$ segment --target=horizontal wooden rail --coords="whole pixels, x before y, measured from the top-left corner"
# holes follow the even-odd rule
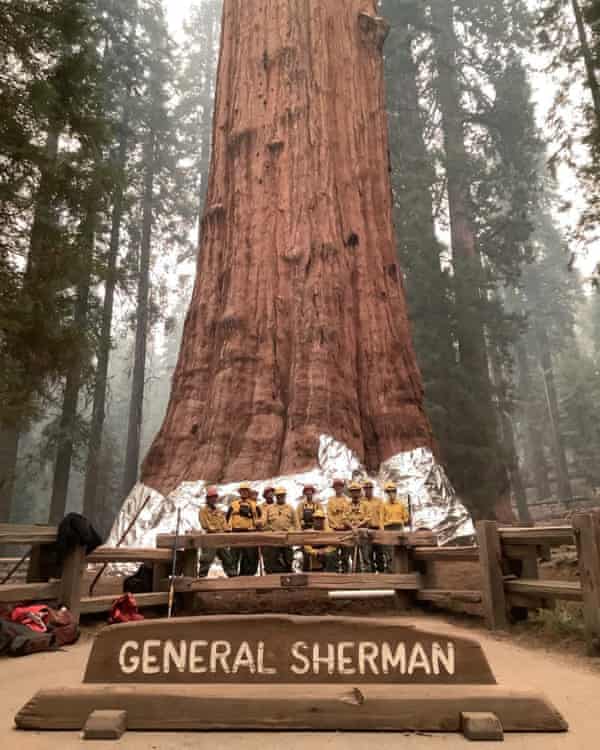
[[[56,541],[57,531],[57,527],[38,525],[30,525],[0,524],[0,544],[22,544],[26,545],[43,544],[48,544]]]
[[[383,545],[412,547],[429,546],[435,543],[435,536],[429,532],[396,532],[364,530],[357,531],[325,532],[313,531],[291,532],[269,532],[261,531],[206,534],[202,532],[192,532],[178,537],[178,549],[210,549],[226,547],[276,547],[314,545],[314,544],[353,547],[358,544],[369,542]],[[157,548],[172,548],[175,542],[175,534],[162,534],[157,537]]]
[[[391,589],[411,591],[417,591],[421,585],[420,575],[416,573],[398,574],[348,574],[326,573],[309,573],[305,574],[281,574],[258,576],[243,576],[231,578],[195,578],[185,577],[175,579],[175,591],[182,593],[220,591],[224,592],[262,590],[275,590],[279,589],[292,590],[375,590]],[[167,586],[169,582],[163,581],[163,587]]]
[[[479,562],[479,551],[477,547],[461,547],[419,547],[415,549],[412,554],[414,560],[430,562],[438,561],[447,562]]]
[[[453,590],[431,589],[422,589],[417,592],[417,600],[445,605],[451,604],[455,602],[468,603],[482,603],[482,595],[481,591],[471,590]]]
[[[172,553],[167,549],[147,548],[137,548],[123,547],[115,548],[103,546],[96,549],[85,559],[89,563],[119,563],[142,562],[156,562],[167,563],[171,561],[172,557]]]
[[[499,527],[498,532],[502,544],[521,545],[531,545],[535,546],[546,545],[550,545],[554,546],[574,544],[575,542],[573,526],[537,526],[535,527]]]
[[[516,594],[540,598],[560,599],[570,601],[582,601],[583,597],[580,583],[575,581],[549,581],[537,579],[517,579],[505,581],[505,591],[509,594]]]
[[[81,614],[95,614],[110,611],[113,603],[119,596],[114,594],[107,596],[83,597],[81,601]],[[134,596],[139,608],[168,605],[168,592],[153,592],[151,593],[135,594]]]
[[[0,602],[13,604],[21,602],[44,601],[52,601],[57,600],[60,594],[60,582],[55,581],[43,583],[25,583],[7,584],[0,586]]]

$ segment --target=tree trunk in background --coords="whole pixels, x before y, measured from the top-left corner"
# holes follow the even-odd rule
[[[150,267],[152,228],[153,222],[155,162],[156,157],[155,150],[156,146],[154,134],[151,130],[144,150],[145,156],[144,160],[145,166],[143,203],[142,234],[140,252],[136,315],[136,333],[127,440],[122,490],[125,497],[129,494],[137,480],[140,457],[140,447],[143,411],[147,338],[149,313]]]
[[[8,523],[10,519],[16,472],[20,431],[16,426],[4,425],[0,425],[0,523]]]
[[[542,500],[551,496],[551,490],[548,478],[548,469],[544,452],[544,440],[532,400],[534,395],[531,379],[531,374],[526,343],[521,339],[516,346],[520,401],[523,407],[523,414],[526,425],[526,447],[527,463],[532,467],[538,500]]]
[[[511,487],[516,503],[518,514],[518,520],[525,523],[531,522],[531,517],[529,509],[525,487],[523,482],[519,459],[516,447],[513,423],[510,414],[506,411],[502,411],[502,428],[504,447],[504,452],[508,466]]]
[[[465,414],[465,420],[471,424],[473,446],[471,467],[467,475],[458,485],[459,492],[464,492],[471,502],[478,505],[485,516],[493,514],[493,509],[506,476],[506,469],[499,460],[498,421],[491,385],[484,327],[481,317],[483,273],[470,213],[470,189],[468,169],[469,158],[465,144],[464,117],[461,105],[461,89],[457,69],[458,42],[454,27],[452,0],[435,0],[431,5],[431,20],[435,35],[435,56],[437,71],[436,88],[441,111],[446,159],[447,186],[456,300],[457,327],[461,366],[477,396],[477,421],[472,414]],[[482,450],[488,455],[483,460],[477,462],[474,456]]]
[[[555,465],[554,466],[557,478],[558,495],[560,500],[567,502],[572,500],[572,491],[568,473],[568,467],[563,440],[560,429],[560,417],[550,347],[546,331],[539,324],[536,328],[536,335],[538,342],[545,394],[550,422]]]
[[[418,80],[419,71],[413,52],[413,31],[406,18],[406,10],[395,0],[385,0],[382,7],[393,28],[385,52],[386,79],[388,83],[388,106],[393,185],[395,202],[394,219],[399,236],[400,259],[407,276],[407,294],[415,344],[425,385],[427,401],[432,408],[435,435],[444,461],[448,459],[450,438],[446,419],[436,419],[439,404],[447,407],[450,401],[451,379],[448,375],[448,363],[455,361],[447,281],[442,270],[440,259],[441,246],[436,235],[432,191],[436,178],[433,162],[425,145],[425,117],[419,101]]]
[[[165,422],[144,462],[142,481],[165,494],[184,480],[262,478],[298,472],[316,466],[320,435],[329,434],[353,449],[371,470],[400,451],[431,445],[432,437],[422,403],[422,385],[411,340],[392,221],[382,48],[389,26],[376,16],[374,0],[225,0],[209,188],[201,231],[202,253]]]
[[[589,89],[591,94],[596,128],[600,129],[600,88],[596,74],[596,63],[593,52],[588,41],[582,9],[579,0],[571,0],[571,3],[575,18],[580,48],[586,71],[586,76]]]
[[[24,279],[24,295],[27,288],[40,283],[46,276],[44,263],[51,263],[51,253],[48,253],[45,244],[50,234],[50,229],[55,223],[56,219],[52,200],[54,173],[57,164],[61,126],[57,123],[51,124],[46,140],[46,163],[41,174],[36,199],[36,206],[31,230],[29,251]],[[20,419],[14,418],[9,421],[0,420],[0,522],[3,517],[7,520],[10,515],[17,469],[18,450],[22,426]],[[12,411],[19,410],[19,405],[6,405]]]
[[[111,335],[115,293],[117,278],[117,266],[120,242],[120,233],[124,210],[123,200],[124,194],[125,167],[128,145],[129,114],[126,110],[121,123],[119,149],[115,167],[118,173],[118,180],[113,193],[110,240],[108,253],[100,340],[97,355],[97,363],[92,412],[84,488],[83,513],[86,517],[93,520],[96,516],[96,503],[98,483],[100,474],[100,464],[108,382],[108,371],[112,339]]]
[[[74,446],[74,436],[77,419],[79,395],[81,384],[83,361],[78,359],[67,374],[63,397],[63,405],[59,429],[59,438],[55,463],[49,518],[50,524],[58,524],[65,514]],[[81,266],[79,273],[81,280],[75,304],[74,320],[77,330],[83,330],[87,328],[95,239],[98,219],[100,186],[96,177],[90,188],[86,213],[81,230],[81,244],[79,258]]]
[[[62,412],[59,429],[59,440],[55,462],[52,491],[49,515],[49,523],[55,525],[61,521],[65,514],[74,443],[74,433],[77,417],[79,393],[81,385],[81,365],[78,361],[67,375],[64,391]],[[87,319],[89,303],[90,278],[79,287],[75,311],[75,324],[81,329],[87,325]]]

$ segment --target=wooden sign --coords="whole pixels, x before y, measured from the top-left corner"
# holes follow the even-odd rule
[[[462,731],[470,737],[491,738],[490,721],[496,738],[504,731],[563,731],[568,727],[561,714],[542,696],[522,690],[506,690],[495,683],[490,667],[477,641],[420,630],[390,619],[266,616],[201,617],[137,622],[109,627],[96,636],[83,685],[76,687],[54,687],[39,691],[15,716],[15,725],[22,730],[85,730],[88,736],[117,736],[125,723],[129,730],[231,730]]]
[[[327,617],[265,616],[206,617],[144,622],[114,626],[100,633],[93,646],[84,680],[85,683],[206,684],[276,683],[449,685],[454,684],[496,684],[483,650],[476,641],[426,632],[391,620]]]

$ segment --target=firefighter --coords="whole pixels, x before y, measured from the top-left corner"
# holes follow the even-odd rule
[[[330,528],[334,531],[340,531],[353,529],[349,517],[350,503],[344,492],[345,484],[344,480],[338,478],[333,481],[333,488],[335,492],[335,496],[329,499],[327,505],[327,517]],[[347,574],[349,568],[349,561],[347,550],[343,547],[337,547],[337,553],[340,571]]]
[[[349,486],[351,500],[349,505],[348,516],[353,529],[367,529],[369,522],[369,507],[362,495],[362,488],[360,484],[356,482],[352,482]],[[366,537],[366,540],[355,545],[354,550],[352,569],[355,572],[371,572],[371,566],[369,558],[371,553],[371,548]]]
[[[263,496],[264,502],[257,506],[259,517],[259,526],[262,530],[265,524],[266,518],[266,513],[268,506],[273,505],[275,501],[275,488],[271,486],[267,486],[263,491]]]
[[[303,496],[301,497],[296,509],[297,522],[300,529],[305,530],[313,528],[313,520],[314,514],[317,509],[322,509],[322,505],[319,501],[314,499],[315,487],[310,484],[306,484],[303,489]]]
[[[276,503],[267,506],[265,520],[265,530],[273,532],[286,532],[299,530],[296,514],[292,506],[287,503],[287,490],[283,487],[278,487],[275,491]],[[292,571],[293,551],[292,547],[269,547],[264,549],[263,555],[266,573],[288,573]]]
[[[334,573],[337,572],[337,551],[335,546],[319,544],[314,544],[310,545],[305,545],[303,549],[303,570],[306,572],[312,572],[317,571]],[[313,514],[313,525],[311,530],[316,532],[330,530],[322,507],[317,507]]]
[[[202,530],[207,534],[223,533],[231,531],[224,512],[218,507],[219,497],[217,487],[209,486],[206,492],[206,505],[199,511],[199,518]],[[234,577],[236,573],[234,559],[228,547],[202,549],[200,558],[199,571],[199,577],[206,577],[216,557],[220,560],[224,571],[227,577]]]
[[[381,498],[374,496],[374,482],[368,478],[363,484],[363,490],[364,496],[369,508],[369,522],[368,526],[371,531],[383,530],[383,502]],[[373,543],[371,546],[370,558],[369,556],[371,570],[380,573],[385,572],[385,554],[384,545]]]
[[[383,506],[382,515],[384,530],[389,531],[403,531],[406,523],[409,521],[409,515],[407,507],[397,496],[397,486],[392,482],[387,482],[384,488],[387,496],[387,499]],[[389,546],[385,548],[386,564],[386,568],[388,572],[392,572],[391,565],[393,551],[393,547]]]
[[[232,501],[227,514],[227,521],[230,522],[232,532],[245,532],[256,531],[258,524],[258,514],[255,502],[251,496],[251,487],[248,482],[243,482],[238,487],[239,496]],[[235,566],[241,576],[254,576],[258,570],[259,554],[257,548],[247,547],[249,548],[232,548],[232,554]]]

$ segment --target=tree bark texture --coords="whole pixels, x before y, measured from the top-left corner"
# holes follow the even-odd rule
[[[432,444],[431,431],[422,407],[422,385],[412,346],[391,215],[391,197],[382,51],[389,26],[375,15],[375,0],[225,0],[208,196],[201,229],[201,257],[165,422],[143,465],[142,480],[165,493],[184,480],[205,479],[225,481],[290,474],[316,465],[319,436],[328,433],[352,448],[370,468],[401,451]]]

